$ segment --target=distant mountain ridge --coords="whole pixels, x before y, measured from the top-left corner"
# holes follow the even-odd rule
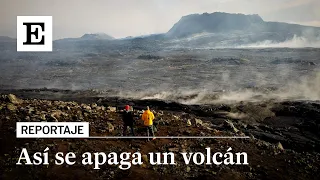
[[[168,32],[160,34],[153,34],[138,36],[129,36],[125,38],[116,39],[109,35],[104,33],[99,33],[85,34],[79,38],[66,38],[61,40],[77,41],[80,40],[118,40],[123,41],[141,39],[160,41],[164,40],[181,39],[197,35],[201,38],[201,34],[205,34],[205,38],[211,38],[208,42],[229,40],[232,39],[238,39],[237,43],[247,43],[267,40],[280,42],[291,39],[295,36],[299,37],[305,35],[305,32],[311,32],[312,36],[320,36],[320,27],[305,26],[296,24],[292,24],[281,22],[269,22],[265,21],[257,14],[250,15],[240,14],[236,14],[221,12],[213,12],[215,13],[192,14],[184,16],[176,23],[173,26]],[[200,44],[204,43],[202,39]],[[214,34],[212,38],[210,34]]]
[[[65,38],[56,40],[57,42],[66,41],[76,41],[93,40],[115,40],[115,38],[105,33],[87,33],[78,38]]]
[[[184,16],[169,30],[167,34],[173,36],[178,37],[182,37],[194,34],[206,32],[217,32],[233,30],[243,30],[254,24],[260,24],[264,23],[263,19],[258,15],[231,14],[227,13],[222,13],[216,12],[211,14],[207,13],[201,14],[193,14]]]
[[[111,36],[104,33],[94,33],[92,34],[85,34],[80,38],[83,39],[89,39],[87,40],[94,39],[98,39],[111,40],[115,39],[115,38]]]
[[[16,39],[6,36],[0,36],[0,42],[11,42],[16,41]]]
[[[171,37],[180,38],[189,36],[194,34],[205,33],[218,33],[241,32],[246,32],[259,33],[263,32],[274,33],[279,33],[284,36],[290,35],[291,37],[294,34],[299,36],[306,30],[313,30],[320,31],[320,28],[300,25],[276,22],[267,22],[263,20],[258,14],[251,15],[237,14],[233,14],[221,12],[215,12],[213,13],[193,14],[184,16],[167,32],[167,36]]]
[[[320,27],[305,26],[296,24],[292,24],[280,22],[269,22],[265,21],[257,14],[250,15],[240,14],[235,14],[220,12],[213,13],[193,14],[184,16],[176,23],[173,26],[168,32],[160,34],[152,34],[137,36],[129,36],[125,38],[116,39],[105,33],[88,33],[76,38],[67,38],[56,40],[54,42],[55,47],[62,49],[69,49],[66,47],[82,47],[95,46],[98,44],[102,47],[110,46],[111,47],[143,49],[171,48],[206,48],[225,47],[230,48],[247,46],[252,47],[271,44],[271,45],[285,42],[282,46],[290,47],[290,44],[293,43],[295,47],[320,47]],[[14,42],[17,40],[8,37],[0,36],[0,42]],[[75,44],[80,46],[72,46]]]

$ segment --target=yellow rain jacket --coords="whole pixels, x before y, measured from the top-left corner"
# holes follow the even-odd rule
[[[155,119],[154,115],[150,110],[146,110],[142,115],[142,119],[144,122],[144,124],[145,126],[149,126],[153,125],[153,120]]]

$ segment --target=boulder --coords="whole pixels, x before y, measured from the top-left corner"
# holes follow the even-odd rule
[[[284,151],[284,149],[281,143],[279,141],[276,146],[277,148],[278,149],[282,151]]]
[[[85,104],[81,104],[82,109],[88,111],[92,110],[91,109],[91,107]]]
[[[33,114],[31,113],[35,112],[35,108],[30,106],[28,106],[28,114]]]
[[[46,115],[45,114],[41,114],[40,117],[41,120],[46,121]]]
[[[169,150],[168,148],[169,152],[179,152],[179,148],[175,147],[176,148],[169,148]]]
[[[10,94],[7,96],[10,103],[11,102],[13,104],[17,104],[15,105],[20,104],[23,103],[21,102],[23,101],[18,98],[13,94]]]
[[[58,110],[53,112],[52,112],[50,116],[56,119],[59,119],[61,117],[62,113],[62,111]]]
[[[196,126],[202,126],[203,124],[202,120],[196,118],[195,121]]]
[[[187,121],[187,125],[189,128],[192,124],[190,119],[188,119]]]
[[[114,131],[114,126],[109,122],[107,122],[107,129],[109,132],[110,133]]]
[[[17,109],[17,108],[14,104],[10,103],[8,104],[7,105],[7,109],[11,111],[16,111]]]
[[[93,103],[92,105],[91,103],[91,108],[97,108],[99,106],[95,103]]]
[[[179,120],[179,117],[175,115],[173,115],[173,117],[175,120]]]
[[[30,117],[28,116],[26,116],[25,119],[28,123],[30,121]]]
[[[239,131],[234,125],[231,121],[227,120],[226,119],[225,124],[226,126],[230,128],[236,133]]]
[[[147,155],[142,155],[142,159],[144,163],[148,163],[149,162],[148,157]]]
[[[116,107],[113,107],[109,106],[108,109],[109,112],[116,112],[117,108],[116,110]]]

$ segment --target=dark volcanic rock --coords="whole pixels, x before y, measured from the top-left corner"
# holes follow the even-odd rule
[[[307,115],[313,115],[317,118],[319,107],[318,103],[300,102],[270,103],[275,106],[270,106],[255,104],[240,104],[244,108],[237,109],[238,105],[187,105],[171,102],[165,102],[157,100],[140,100],[96,97],[85,92],[80,92],[60,91],[56,97],[52,92],[46,90],[42,92],[49,100],[34,99],[34,95],[38,95],[39,91],[30,93],[22,93],[27,98],[23,98],[22,103],[14,104],[8,100],[7,95],[0,97],[0,167],[5,179],[31,179],[38,177],[49,179],[53,176],[58,178],[63,177],[69,179],[80,178],[85,175],[89,179],[132,179],[136,178],[157,179],[186,179],[211,178],[223,179],[227,177],[234,179],[263,179],[266,175],[273,179],[281,178],[286,179],[296,178],[301,179],[318,179],[319,159],[320,161],[319,135],[308,128],[319,124]],[[91,166],[74,165],[66,171],[64,166],[52,166],[36,168],[29,166],[15,166],[14,158],[19,157],[20,151],[25,146],[31,153],[50,147],[50,154],[54,154],[59,151],[63,152],[72,151],[78,154],[86,152],[131,152],[138,151],[145,155],[151,152],[164,152],[171,151],[175,153],[184,152],[204,152],[207,146],[217,152],[226,152],[227,148],[232,147],[233,152],[248,152],[249,166],[201,166],[193,164],[185,165],[181,157],[176,155],[177,166],[152,166],[147,163],[140,166],[134,166],[128,171],[119,170],[116,166],[101,166],[101,170],[93,170]],[[134,112],[136,116],[135,133],[139,136],[144,136],[146,132],[143,122],[139,120],[141,112],[137,109],[145,109],[146,104],[150,106],[156,117],[155,123],[157,127],[156,136],[239,136],[250,135],[250,139],[241,140],[235,139],[159,139],[149,142],[139,139],[122,140],[118,139],[16,139],[15,125],[17,121],[45,121],[74,122],[85,121],[90,123],[90,136],[121,136],[123,129],[123,124],[119,110],[123,108],[122,104],[130,104],[134,106]],[[269,108],[280,116],[270,117],[258,122],[251,118],[229,120],[228,116],[216,118],[217,112],[234,113],[254,114],[254,112],[261,111],[263,107],[269,112]],[[76,100],[74,101],[60,101],[61,97]],[[6,106],[14,106],[13,111],[9,110]],[[296,115],[296,111],[300,111],[300,116]],[[288,121],[294,116],[293,122]],[[301,111],[307,111],[303,115]],[[149,156],[143,156],[145,160]],[[78,176],[79,171],[82,175]]]
[[[154,55],[146,54],[148,55],[142,55],[138,56],[138,59],[143,59],[147,60],[152,59],[158,60],[159,59],[163,59],[163,57]]]

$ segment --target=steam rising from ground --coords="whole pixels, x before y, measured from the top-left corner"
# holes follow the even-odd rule
[[[124,98],[147,99],[156,99],[172,101],[189,104],[229,103],[243,101],[260,101],[273,99],[278,100],[320,100],[320,58],[320,49],[312,48],[299,48],[295,49],[287,48],[277,48],[217,49],[157,49],[147,50],[139,48],[135,49],[128,49],[119,47],[101,48],[90,46],[84,51],[78,52],[79,47],[73,47],[63,43],[59,50],[51,53],[19,53],[13,54],[2,52],[0,70],[0,88],[7,89],[37,89],[42,88],[76,90],[85,91],[94,89],[102,96],[116,96]],[[295,42],[302,40],[295,36]],[[78,44],[84,46],[88,44]],[[88,95],[93,92],[89,91]]]
[[[195,49],[212,49],[235,48],[305,48],[309,47],[316,48],[320,48],[320,32],[317,34],[309,32],[310,33],[302,33],[302,35],[293,35],[293,37],[284,41],[280,41],[276,39],[270,40],[255,41],[255,38],[250,39],[250,35],[244,35],[234,34],[228,35],[224,34],[206,33],[197,34],[186,38],[174,40],[171,41],[171,45],[169,46],[171,49],[178,48],[183,48],[187,47]],[[225,39],[220,41],[214,41],[221,36],[225,36]]]
[[[238,48],[299,48],[310,47],[319,48],[320,46],[320,41],[319,39],[315,39],[311,40],[305,37],[299,37],[295,35],[292,39],[282,42],[277,42],[269,40],[266,40],[264,41],[251,44],[238,46]]]
[[[127,98],[144,99],[155,99],[179,102],[185,104],[203,104],[226,103],[232,103],[244,101],[247,102],[255,102],[269,100],[274,100],[278,101],[287,100],[303,100],[320,101],[320,71],[317,72],[312,74],[313,75],[303,77],[294,82],[290,82],[282,87],[278,89],[268,89],[250,88],[242,89],[235,91],[223,91],[217,92],[209,91],[206,87],[202,87],[202,89],[184,90],[179,90],[167,91],[165,90],[159,91],[159,89],[149,89],[145,91],[137,92],[134,93],[130,92],[121,92],[116,95],[118,96]]]
[[[301,35],[297,35],[295,34],[292,39],[289,39],[283,42],[279,42],[270,40],[267,40],[250,44],[246,45],[241,45],[238,47],[245,48],[299,48],[312,47],[316,48],[320,47],[320,32],[313,30],[309,29],[311,30],[305,30]]]
[[[316,100],[320,100],[320,69],[318,69],[318,71],[314,74],[310,76],[303,77],[299,80],[296,82],[292,82],[287,85],[286,91],[284,91],[281,93],[279,93],[280,97],[288,99],[296,98],[297,99],[303,99]]]

